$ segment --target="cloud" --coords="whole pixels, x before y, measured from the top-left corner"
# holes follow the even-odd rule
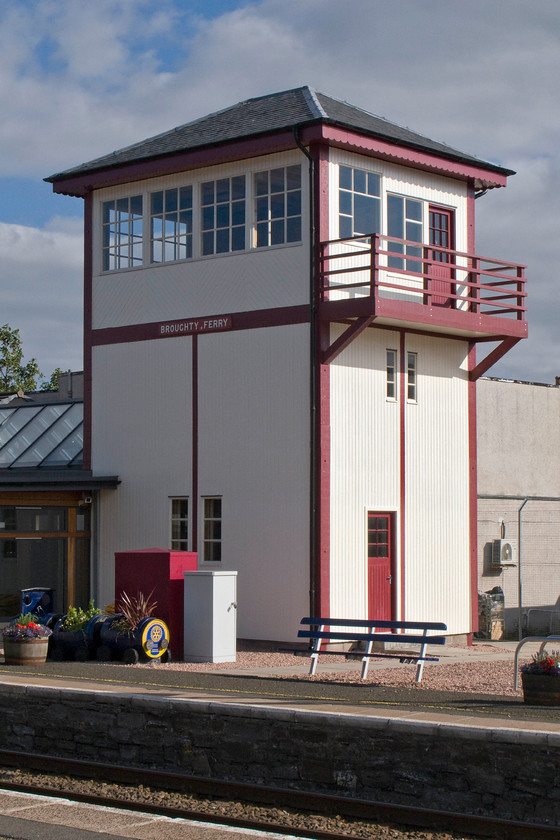
[[[82,369],[82,313],[83,239],[81,225],[72,220],[65,219],[58,222],[53,219],[46,229],[0,223],[0,284],[2,304],[1,322],[20,329],[25,358],[36,357],[43,373],[48,374],[56,367],[78,370]]]
[[[199,0],[96,0],[95,4],[70,0],[12,0],[0,7],[0,175],[40,178],[166,130],[249,97],[306,84],[462,150],[519,171],[506,190],[493,191],[478,202],[477,245],[479,252],[528,264],[531,337],[493,369],[513,375],[522,368],[528,378],[553,375],[559,350],[552,324],[559,319],[553,250],[559,207],[560,95],[557,80],[560,76],[560,4],[555,0],[470,0],[469,5],[451,0],[272,0],[214,4],[212,14]],[[65,233],[59,220],[35,236],[34,249],[51,232],[60,244]],[[52,242],[51,265],[61,258],[60,276],[68,276],[63,254]]]

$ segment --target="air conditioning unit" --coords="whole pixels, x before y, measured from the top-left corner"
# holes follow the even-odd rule
[[[497,569],[510,566],[515,566],[516,562],[517,546],[511,540],[501,539],[497,539],[492,541],[492,568]]]

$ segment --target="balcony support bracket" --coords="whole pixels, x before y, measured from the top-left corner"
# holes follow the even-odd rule
[[[469,372],[469,381],[475,381],[519,342],[521,338],[508,337],[501,340],[500,344],[483,359]]]
[[[339,337],[325,350],[323,350],[321,360],[323,365],[328,365],[361,333],[374,321],[376,315],[369,315],[356,318]]]

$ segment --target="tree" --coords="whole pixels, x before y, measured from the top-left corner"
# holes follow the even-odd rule
[[[49,380],[43,380],[41,383],[40,390],[43,391],[58,390],[58,380],[59,374],[63,374],[64,372],[61,368],[57,367],[51,375]]]
[[[18,328],[13,328],[8,324],[4,324],[0,329],[0,392],[6,392],[35,390],[37,385],[37,378],[42,376],[36,359],[33,358],[24,364],[23,359],[23,351]]]

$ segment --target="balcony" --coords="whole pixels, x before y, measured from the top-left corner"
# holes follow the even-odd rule
[[[525,276],[524,266],[435,246],[375,234],[369,237],[327,241],[321,244],[319,260],[320,280],[318,310],[321,321],[351,323],[346,332],[327,352],[327,363],[362,329],[372,324],[419,330],[462,337],[472,341],[500,341],[504,352],[527,335]]]

